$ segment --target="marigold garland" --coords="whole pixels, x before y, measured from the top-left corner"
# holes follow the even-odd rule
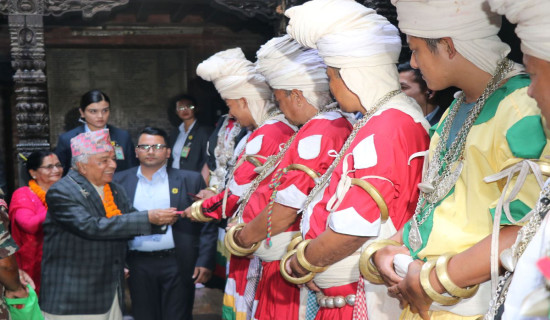
[[[104,187],[104,198],[102,202],[103,202],[104,210],[105,208],[107,218],[112,218],[110,217],[121,215],[121,212],[114,201],[114,198],[109,184],[105,184]]]
[[[47,192],[43,190],[34,179],[30,179],[28,184],[31,191],[37,195],[47,210],[48,208],[48,206],[45,199],[46,193]]]

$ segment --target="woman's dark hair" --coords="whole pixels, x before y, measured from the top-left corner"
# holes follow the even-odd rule
[[[192,96],[188,94],[180,94],[173,97],[169,100],[169,105],[167,110],[168,118],[171,124],[175,126],[180,125],[182,121],[179,117],[176,109],[176,105],[178,101],[185,100],[189,100],[194,107],[193,112],[194,117],[197,118],[198,112],[199,114],[199,109],[196,103],[196,99]]]
[[[38,168],[42,165],[44,158],[55,153],[49,150],[39,150],[33,152],[28,156],[26,161],[25,164],[27,171],[32,170],[38,170]]]
[[[95,89],[85,93],[81,98],[80,104],[79,108],[83,111],[85,111],[86,107],[91,104],[99,102],[104,101],[108,102],[110,105],[110,99],[106,94],[99,90]]]

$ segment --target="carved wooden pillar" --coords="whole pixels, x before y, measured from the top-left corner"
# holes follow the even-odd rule
[[[14,155],[17,159],[17,178],[21,183],[22,159],[16,155],[20,153],[25,156],[36,150],[49,148],[49,123],[46,86],[43,17],[44,9],[42,0],[11,0],[8,9],[9,32],[10,36],[12,65],[15,72],[13,76],[15,95],[15,117],[16,121],[15,128],[18,136],[13,140],[16,147]]]

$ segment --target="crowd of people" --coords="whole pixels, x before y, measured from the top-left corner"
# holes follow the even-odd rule
[[[162,128],[146,127],[139,134],[135,148],[128,133],[109,124],[110,99],[105,93],[95,89],[83,95],[80,107],[83,125],[60,136],[55,151],[36,151],[25,159],[30,183],[14,192],[9,211],[12,241],[3,224],[0,229],[0,277],[7,298],[24,298],[37,293],[43,319],[122,320],[124,276],[128,277],[134,319],[192,319],[195,284],[208,282],[223,251],[230,252],[221,317],[228,320],[271,319],[544,319],[550,316],[550,244],[547,212],[550,208],[550,148],[547,125],[550,110],[550,37],[541,31],[549,24],[550,3],[539,0],[391,0],[398,12],[399,30],[374,11],[352,0],[313,0],[287,10],[287,34],[271,39],[256,52],[256,62],[248,61],[239,47],[218,52],[197,65],[197,75],[213,84],[230,111],[219,119],[214,131],[196,123],[197,104],[191,95],[178,96],[173,107],[182,124],[169,135]],[[517,25],[525,66],[507,59],[510,47],[497,37],[503,15]],[[412,53],[409,63],[397,64],[401,48],[400,31],[405,34]],[[449,107],[436,96],[451,86],[459,90]]]

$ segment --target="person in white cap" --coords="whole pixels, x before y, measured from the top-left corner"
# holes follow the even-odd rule
[[[305,201],[302,214],[301,229],[304,241],[282,259],[281,271],[293,283],[307,282],[308,287],[318,292],[319,309],[316,319],[352,319],[354,311],[358,319],[365,319],[368,311],[371,319],[395,319],[383,314],[381,305],[371,308],[363,290],[365,282],[359,275],[359,260],[361,248],[367,240],[392,235],[412,216],[418,193],[416,186],[421,180],[422,152],[428,148],[428,125],[418,104],[401,92],[396,63],[402,46],[398,32],[384,17],[352,0],[314,0],[292,8],[285,13],[290,19],[287,31],[298,43],[310,48],[316,48],[326,64],[331,91],[344,112],[362,112],[363,118],[354,125],[354,129],[341,150],[334,152],[335,160]]]
[[[496,313],[499,307],[504,307],[502,319],[511,320],[541,318],[547,318],[549,313],[548,300],[548,290],[545,284],[550,277],[550,268],[548,251],[550,247],[550,222],[548,214],[550,193],[549,181],[547,181],[529,221],[518,234],[514,247],[506,254],[502,255],[501,260],[518,261],[513,270],[513,278],[507,291],[503,289],[493,297],[493,302],[487,315],[491,316]],[[547,128],[550,118],[550,92],[547,88],[550,84],[550,37],[546,31],[550,25],[548,18],[550,11],[550,2],[537,0],[527,1],[489,0],[492,10],[507,17],[510,22],[517,24],[515,30],[521,41],[521,48],[526,69],[532,79],[527,93],[535,99],[546,121]],[[494,301],[502,301],[506,297],[505,303],[500,305]]]
[[[280,146],[287,142],[298,128],[289,123],[277,108],[272,98],[273,94],[263,76],[256,71],[253,63],[247,60],[240,48],[234,48],[216,53],[212,56],[197,66],[197,74],[205,80],[213,82],[217,90],[228,106],[230,114],[236,119],[243,128],[248,128],[253,131],[247,139],[242,139],[247,143],[236,147],[236,152],[240,153],[239,159],[225,190],[210,198],[197,201],[190,207],[186,209],[186,215],[193,220],[204,222],[232,217],[240,203],[240,199],[249,188],[267,160],[280,152]],[[251,315],[255,288],[259,270],[259,263],[257,259],[251,260],[245,257],[232,256],[230,260],[228,278],[225,289],[223,319],[250,319]]]
[[[262,74],[273,89],[276,100],[288,120],[301,128],[278,162],[274,164],[275,173],[272,179],[263,179],[255,190],[250,190],[242,202],[246,204],[239,213],[246,224],[234,225],[229,232],[233,237],[226,242],[230,245],[230,251],[243,255],[250,254],[248,249],[258,243],[257,250],[253,253],[262,260],[262,272],[256,293],[256,308],[253,319],[298,319],[300,306],[300,289],[284,280],[279,271],[280,260],[293,237],[299,233],[299,216],[296,212],[302,207],[307,196],[318,180],[334,160],[332,153],[339,151],[352,130],[353,115],[342,113],[330,95],[326,66],[315,50],[303,47],[287,35],[271,39],[257,51],[257,70]]]
[[[398,297],[406,307],[401,317],[408,319],[476,319],[488,310],[492,287],[496,291],[499,268],[497,257],[501,251],[512,244],[519,227],[533,206],[543,181],[537,164],[531,160],[542,159],[549,154],[548,142],[535,101],[527,97],[528,76],[522,73],[523,67],[505,58],[511,48],[499,40],[500,17],[490,11],[486,0],[457,1],[447,0],[394,0],[397,10],[400,30],[406,34],[412,54],[411,65],[419,69],[431,90],[440,90],[454,85],[462,90],[439,123],[431,139],[429,162],[419,187],[421,191],[415,214],[399,234],[392,238],[399,244],[387,246],[374,255],[375,265],[390,287],[389,292]],[[407,265],[406,259],[395,253],[404,253],[414,261]],[[398,276],[393,269],[406,271]]]

